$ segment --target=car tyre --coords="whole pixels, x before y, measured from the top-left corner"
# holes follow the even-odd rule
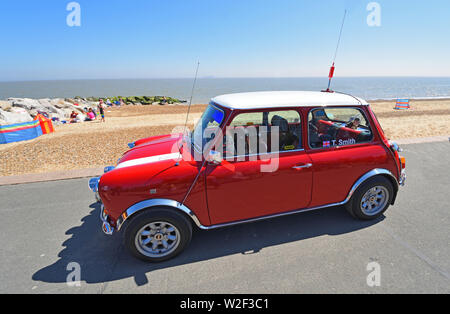
[[[389,207],[392,202],[394,195],[394,191],[393,186],[389,179],[382,176],[377,176],[366,181],[358,188],[350,200],[345,206],[348,212],[355,218],[362,220],[373,220],[383,215]]]
[[[128,224],[124,233],[124,237],[125,245],[132,255],[139,259],[147,262],[156,263],[165,261],[174,258],[186,249],[190,242],[192,237],[192,224],[184,215],[168,209],[151,209],[136,215]]]

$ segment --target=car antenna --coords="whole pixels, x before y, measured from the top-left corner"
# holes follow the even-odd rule
[[[191,107],[194,93],[196,85],[198,74],[200,64],[199,60],[198,62],[194,80],[190,98],[188,108],[188,110],[185,123],[183,134],[182,133],[183,139],[180,147],[180,151],[184,143],[187,129],[187,125]]]
[[[334,92],[330,89],[331,85],[331,82],[334,75],[335,69],[335,63],[337,55],[341,40],[343,29],[345,23],[347,12],[347,10],[345,10],[343,19],[339,35],[339,37],[336,49],[334,56],[332,65],[330,69],[329,76],[328,75],[329,80],[327,89],[322,91],[323,92],[333,93]]]

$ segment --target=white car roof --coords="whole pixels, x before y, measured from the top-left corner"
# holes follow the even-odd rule
[[[212,102],[231,109],[252,109],[292,107],[325,106],[340,106],[369,105],[365,100],[348,95],[339,93],[318,92],[308,91],[271,91],[269,92],[255,92],[230,94],[218,96],[212,99]]]

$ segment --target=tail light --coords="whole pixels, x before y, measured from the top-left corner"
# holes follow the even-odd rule
[[[406,161],[405,157],[401,156],[400,155],[400,160],[402,169],[405,169],[406,167]]]

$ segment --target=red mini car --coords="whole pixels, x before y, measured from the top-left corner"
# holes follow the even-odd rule
[[[323,92],[258,92],[226,95],[214,98],[193,130],[186,134],[166,135],[143,139],[129,145],[131,149],[122,156],[116,167],[106,167],[103,177],[91,179],[90,186],[102,204],[103,231],[108,234],[122,231],[128,248],[135,257],[152,262],[159,262],[172,258],[183,251],[190,242],[193,228],[211,229],[339,205],[343,205],[354,218],[369,220],[380,216],[394,203],[400,186],[405,182],[405,159],[398,154],[401,148],[387,140],[369,104],[363,100],[346,94]]]

